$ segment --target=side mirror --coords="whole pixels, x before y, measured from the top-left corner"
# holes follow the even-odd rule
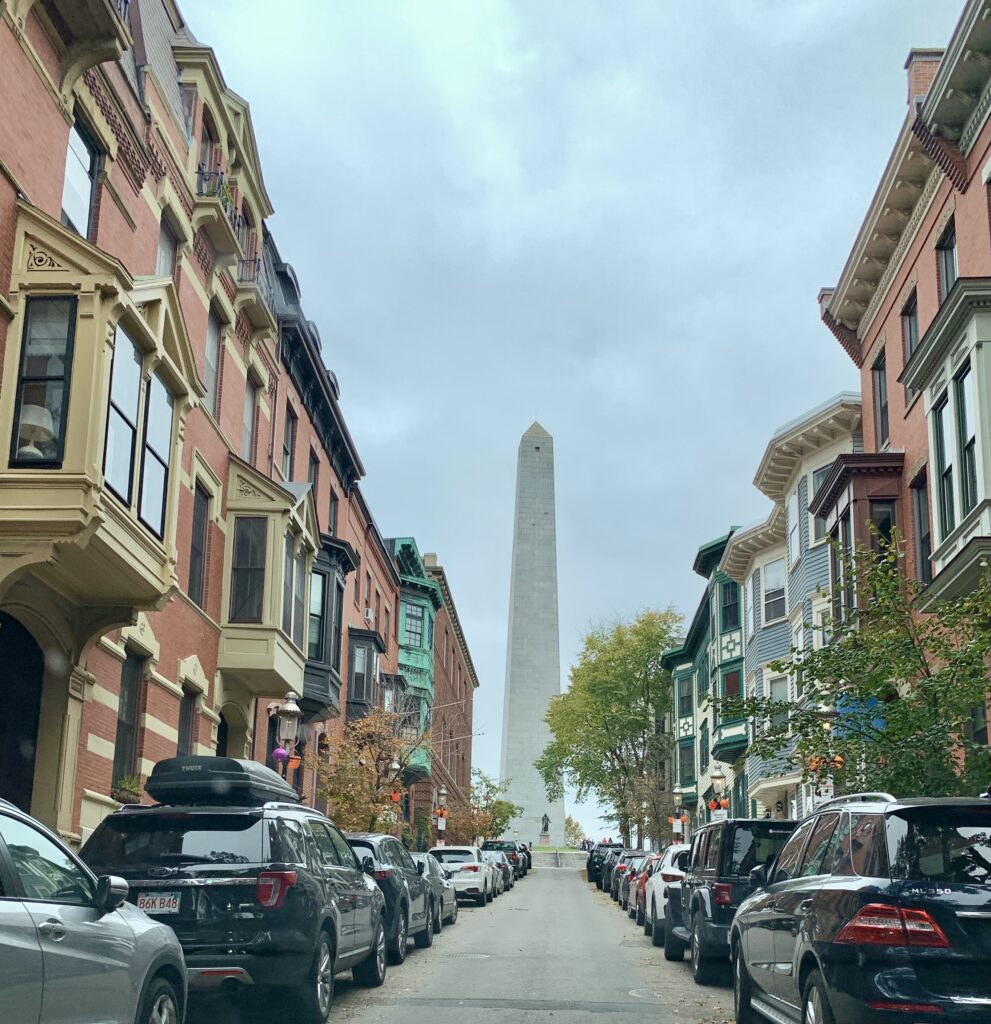
[[[365,856],[361,863],[362,871],[367,874],[372,874],[374,870],[374,862],[370,856]]]
[[[420,876],[424,876],[426,865],[421,861],[417,861],[417,871]]]
[[[749,879],[750,883],[755,889],[766,888],[768,881],[768,871],[767,866],[762,864],[752,869],[749,874]]]
[[[124,879],[117,876],[102,875],[98,877],[94,902],[97,909],[104,913],[109,913],[114,911],[126,901],[129,890],[128,884]]]

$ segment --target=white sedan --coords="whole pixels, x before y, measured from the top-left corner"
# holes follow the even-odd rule
[[[491,902],[495,894],[495,867],[485,859],[480,848],[473,846],[444,846],[431,848],[430,852],[449,873],[452,882],[454,883],[457,897],[461,899],[473,899],[480,905]]]
[[[664,942],[664,925],[668,900],[668,884],[680,881],[684,875],[684,869],[687,865],[687,856],[690,846],[686,844],[673,844],[664,850],[661,861],[655,868],[647,883],[645,900],[646,912],[644,927],[645,934],[651,935],[654,946],[661,946]]]

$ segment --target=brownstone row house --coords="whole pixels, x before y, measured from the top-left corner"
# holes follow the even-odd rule
[[[376,702],[381,681],[399,672],[400,574],[358,485],[365,471],[339,407],[338,379],[323,363],[318,327],[303,314],[297,277],[265,226],[274,206],[265,185],[248,104],[227,86],[212,49],[193,38],[173,0],[0,0],[0,568],[0,793],[77,842],[162,758],[184,753],[268,758],[274,745],[272,708],[292,692],[303,710],[302,746],[328,750],[341,732],[349,699]],[[473,673],[456,728],[459,762],[442,746],[448,793],[464,790],[470,762]],[[471,660],[451,601],[450,628],[463,668]]]
[[[907,60],[907,112],[890,157],[836,287],[820,292],[822,318],[860,371],[863,399],[863,451],[838,457],[816,491],[811,507],[841,551],[869,542],[871,522],[884,534],[896,527],[906,540],[907,571],[926,584],[922,605],[968,593],[991,552],[991,264],[991,4],[988,0],[968,0],[946,50],[912,50]],[[835,599],[834,613],[842,617],[857,597],[851,582]],[[988,741],[987,708],[974,708],[973,736]],[[834,557],[833,580],[841,574],[840,558]]]

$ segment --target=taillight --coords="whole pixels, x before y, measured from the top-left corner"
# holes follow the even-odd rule
[[[460,870],[465,871],[473,872],[477,872],[480,870],[480,866],[477,864],[465,864],[461,866]]]
[[[667,883],[678,881],[682,876],[676,873],[665,872],[661,872],[661,880]]]
[[[518,855],[516,853],[512,853],[511,855],[511,859],[513,863],[516,863],[518,859]]]
[[[861,908],[837,935],[835,942],[920,948],[948,948],[951,944],[940,926],[927,911],[882,904],[868,904]]]
[[[382,881],[391,877],[391,869],[381,869],[372,872],[372,877],[378,881]]]
[[[719,906],[730,906],[732,903],[732,885],[725,883],[717,883],[713,885],[713,895],[714,903]]]
[[[297,875],[295,871],[267,871],[259,874],[256,887],[256,902],[261,906],[267,909],[276,909],[282,905],[286,897],[289,888],[297,883]]]
[[[626,865],[619,865],[615,868],[616,872],[621,874],[626,872]]]

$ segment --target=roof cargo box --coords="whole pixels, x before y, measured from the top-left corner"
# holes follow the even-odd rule
[[[215,756],[185,756],[165,759],[155,765],[145,787],[149,795],[159,803],[172,804],[231,806],[255,806],[271,801],[299,803],[299,797],[293,788],[274,771],[254,761]]]

